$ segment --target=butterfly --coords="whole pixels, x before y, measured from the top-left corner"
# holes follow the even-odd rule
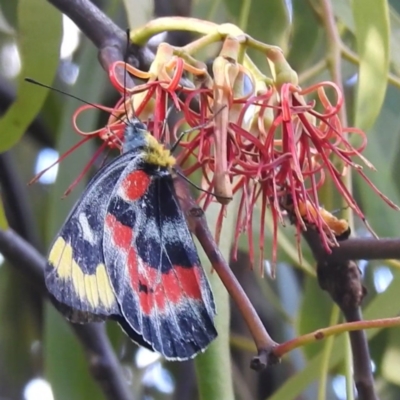
[[[173,183],[173,168],[175,160],[171,153],[148,132],[146,125],[135,117],[127,122],[121,154],[97,172],[72,210],[54,241],[49,252],[45,273],[46,285],[58,309],[72,322],[81,323],[104,320],[110,318],[118,321],[129,337],[138,344],[160,353],[168,360],[186,360],[203,351],[217,335],[214,323],[216,310],[212,292],[198,256],[195,245],[176,195]]]

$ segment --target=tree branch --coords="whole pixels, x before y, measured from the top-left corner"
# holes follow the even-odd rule
[[[355,322],[362,321],[361,303],[366,292],[366,290],[362,283],[362,278],[360,270],[355,262],[342,256],[338,256],[336,247],[331,254],[328,254],[322,245],[317,231],[309,230],[303,233],[303,234],[313,252],[314,256],[317,261],[317,273],[319,285],[322,289],[327,291],[333,300],[340,308],[347,322]],[[378,400],[375,391],[369,351],[367,339],[364,331],[353,331],[349,332],[353,356],[354,379],[360,400]],[[346,243],[352,240],[346,240],[338,243],[346,248]],[[375,239],[373,241],[377,243],[380,241]],[[361,257],[365,258],[363,252]],[[369,240],[363,239],[364,242]]]
[[[130,391],[126,381],[123,378],[124,375],[110,343],[105,332],[104,324],[94,323],[82,325],[71,324],[72,327],[82,344],[86,354],[90,370],[94,378],[102,389],[107,399],[112,400],[133,400],[133,395]],[[6,259],[26,277],[36,288],[40,294],[47,297],[48,295],[44,280],[44,272],[45,260],[41,254],[11,229],[6,230],[0,230],[0,251]]]
[[[353,238],[341,242],[339,247],[332,248],[332,255],[325,255],[331,259],[334,259],[338,261],[348,259],[357,259],[355,260],[363,259],[367,260],[386,259],[393,258],[400,259],[400,238],[383,238],[379,239],[371,238]]]

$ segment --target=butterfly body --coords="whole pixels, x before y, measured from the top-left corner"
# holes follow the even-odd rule
[[[147,130],[145,125],[135,118],[127,126],[122,154],[99,171],[90,182],[84,193],[71,212],[51,248],[45,274],[46,284],[61,311],[73,322],[81,323],[109,318],[117,320],[130,337],[139,344],[163,354],[167,359],[180,360],[191,358],[203,350],[217,335],[214,325],[215,307],[213,297],[183,213],[176,196],[171,173],[175,159]]]

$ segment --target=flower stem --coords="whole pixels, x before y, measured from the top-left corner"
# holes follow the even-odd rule
[[[400,326],[400,317],[395,317],[393,318],[387,318],[371,320],[365,320],[340,324],[321,329],[315,331],[301,336],[276,346],[273,351],[274,355],[279,358],[291,351],[295,349],[311,343],[313,343],[334,335],[338,335],[342,333],[366,329],[381,328]]]
[[[204,35],[214,32],[218,29],[218,25],[214,23],[194,18],[180,17],[175,16],[173,17],[163,17],[152,20],[143,26],[130,32],[130,38],[131,42],[140,45],[145,45],[150,38],[160,33],[167,31],[175,31],[177,30],[188,31]]]

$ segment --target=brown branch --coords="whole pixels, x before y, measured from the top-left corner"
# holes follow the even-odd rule
[[[318,280],[321,288],[327,291],[340,308],[348,322],[357,322],[362,321],[361,303],[366,291],[362,284],[362,280],[361,273],[357,265],[354,261],[350,260],[344,263],[328,262],[318,263],[317,268]],[[360,399],[365,400],[376,400],[377,398],[374,392],[374,384],[369,351],[367,339],[364,331],[361,330],[349,332],[353,356],[354,379]]]
[[[339,243],[341,245],[332,249],[332,254],[328,256],[339,261],[347,259],[363,259],[367,260],[386,259],[394,258],[396,259],[400,259],[400,238],[383,238],[379,239],[371,238],[353,238]]]
[[[318,234],[315,230],[310,230],[303,233],[317,261],[317,273],[319,285],[322,289],[327,291],[333,300],[340,308],[348,322],[355,322],[362,321],[361,303],[366,292],[366,290],[362,283],[362,278],[361,273],[355,261],[342,257],[338,257],[337,248],[333,249],[332,254],[328,254],[323,247]],[[353,331],[349,332],[353,356],[354,379],[360,400],[378,400],[375,391],[369,351],[367,339],[364,331]],[[339,242],[341,248],[346,246],[346,242],[350,242],[350,240]],[[373,242],[379,242],[379,240],[374,239]]]
[[[133,395],[130,391],[126,381],[123,378],[124,375],[114,352],[106,334],[104,324],[94,323],[81,325],[70,324],[79,339],[86,353],[89,368],[94,378],[102,389],[107,399],[112,400],[133,400]],[[45,260],[42,255],[23,239],[10,229],[8,230],[0,230],[0,251],[6,259],[28,279],[35,287],[42,296],[49,296],[44,281],[44,272]]]
[[[372,238],[351,238],[339,242],[339,246],[331,248],[331,253],[328,253],[322,245],[320,237],[316,231],[312,229],[307,230],[303,235],[311,249],[315,258],[319,262],[342,263],[348,260],[358,260],[362,259],[367,260],[400,259],[400,238],[382,238],[378,239]]]

